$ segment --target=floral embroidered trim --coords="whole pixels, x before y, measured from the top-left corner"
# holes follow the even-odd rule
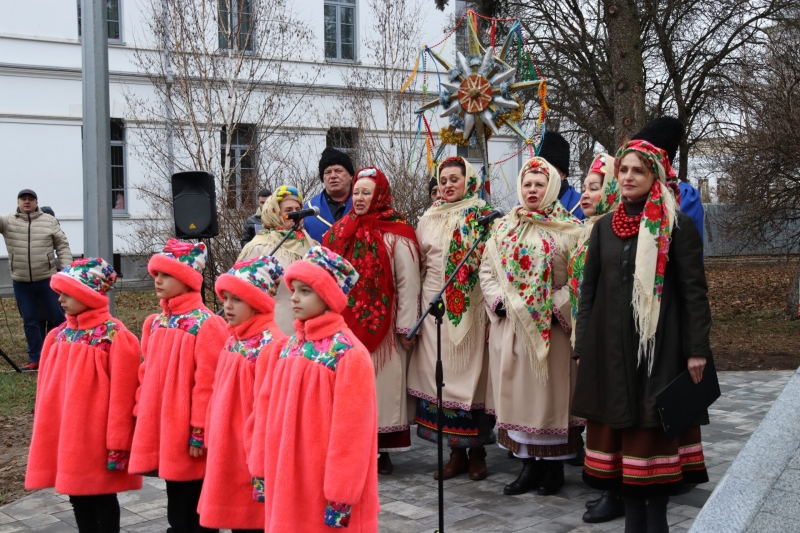
[[[443,400],[442,405],[444,409],[461,409],[467,411],[478,409],[485,409],[485,403],[473,404],[469,404],[458,402],[447,401]],[[407,393],[411,395],[425,400],[434,404],[437,404],[437,399],[422,392],[407,388]]]
[[[553,306],[553,313],[556,318],[564,331],[569,335],[571,332],[571,323],[568,322],[561,311],[557,306]]]
[[[410,424],[403,425],[392,426],[382,427],[378,427],[378,433],[390,433],[402,431],[406,430],[410,428]]]
[[[251,483],[253,487],[252,496],[253,500],[257,502],[264,503],[265,499],[264,492],[264,478],[252,476],[251,479]]]
[[[110,351],[111,344],[118,331],[118,327],[113,321],[109,320],[94,328],[75,330],[67,327],[66,322],[61,325],[57,330],[54,342],[59,343],[67,342],[81,344],[85,344],[102,350],[107,353]]]
[[[259,354],[263,348],[274,339],[270,330],[266,330],[262,332],[246,339],[238,339],[230,337],[225,347],[228,352],[237,353],[245,358],[249,361],[255,363]]]
[[[204,438],[205,438],[204,429],[200,428],[194,428],[194,426],[191,430],[191,434],[189,443],[191,447],[205,449],[205,445]]]
[[[350,516],[352,509],[352,505],[333,503],[335,502],[328,502],[325,512],[325,525],[336,528],[343,528],[348,527],[350,520]]]
[[[159,327],[170,329],[180,329],[192,335],[197,335],[204,322],[210,317],[210,313],[203,309],[195,309],[188,313],[169,315],[165,313],[158,314],[151,323],[151,334]]]
[[[570,427],[586,426],[586,420],[581,419],[568,422],[568,428],[555,428],[547,429],[533,428],[525,426],[501,422],[497,422],[496,427],[513,431],[519,431],[531,434],[542,435],[567,435]]]
[[[396,328],[396,334],[401,334],[406,335],[411,332],[411,328]],[[418,335],[419,333],[419,329],[417,334]]]
[[[487,408],[486,410],[485,408],[485,413],[489,415],[496,416],[496,412],[495,409],[491,409]]]
[[[333,371],[335,371],[339,361],[345,354],[349,350],[353,349],[354,345],[347,336],[342,332],[338,332],[331,337],[314,341],[309,341],[301,342],[296,335],[291,337],[282,350],[279,356],[279,359],[290,357],[303,357],[313,362],[321,364]]]
[[[108,450],[107,465],[107,470],[118,471],[122,471],[127,469],[129,459],[130,455],[130,451],[114,450]]]
[[[498,305],[503,302],[503,297],[499,295],[491,305],[489,305],[487,300],[487,306],[492,313],[495,313],[496,310]]]

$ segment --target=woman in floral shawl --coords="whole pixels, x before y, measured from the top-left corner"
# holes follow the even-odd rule
[[[577,246],[570,257],[568,265],[568,280],[572,326],[571,341],[574,347],[575,337],[575,324],[577,320],[578,302],[580,291],[580,283],[582,279],[586,252],[588,247],[590,234],[595,222],[602,216],[612,211],[618,206],[620,198],[618,183],[615,173],[615,159],[607,153],[599,153],[593,160],[584,182],[580,205],[585,217]]]
[[[601,217],[594,225],[589,241],[580,295],[574,356],[580,365],[571,413],[587,420],[587,446],[583,481],[598,490],[620,490],[625,500],[626,533],[668,531],[666,512],[669,495],[683,491],[685,484],[708,482],[699,425],[709,423],[706,412],[675,440],[668,441],[656,408],[655,395],[687,369],[695,384],[700,381],[708,357],[711,320],[702,255],[702,240],[690,217],[678,211],[680,199],[678,181],[665,151],[643,140],[634,140],[621,147],[616,156],[616,172],[623,200],[612,216]]]
[[[564,208],[557,198],[561,181],[558,171],[543,158],[534,157],[524,165],[517,179],[518,205],[499,221],[486,246],[480,273],[481,284],[492,324],[489,339],[491,381],[500,445],[522,459],[523,468],[517,480],[505,487],[504,493],[510,495],[521,494],[537,488],[540,495],[549,495],[558,492],[564,484],[563,460],[575,457],[583,421],[570,416],[569,409],[577,368],[572,360],[568,336],[570,330],[567,261],[581,231],[581,223]]]
[[[268,255],[295,223],[284,216],[288,213],[302,209],[303,196],[295,187],[282,185],[269,197],[262,207],[261,218],[263,229],[257,233],[253,240],[244,247],[237,260],[243,260]],[[312,239],[301,225],[284,243],[274,255],[284,272],[295,261],[303,258],[308,249],[319,243]],[[275,298],[275,321],[281,331],[288,335],[294,335],[294,316],[290,300],[291,296],[290,290],[285,283],[281,283]]]
[[[352,196],[353,208],[351,212],[334,224],[323,237],[323,245],[348,260],[360,275],[359,280],[348,295],[348,304],[342,314],[348,326],[371,353],[375,365],[378,400],[378,443],[379,449],[378,472],[385,475],[391,474],[393,467],[388,453],[410,450],[410,421],[413,417],[408,408],[406,385],[406,370],[412,343],[404,338],[419,318],[419,247],[414,229],[402,214],[393,209],[389,182],[381,170],[368,166],[358,171],[353,181]]]
[[[468,470],[472,480],[483,479],[487,476],[484,445],[493,424],[493,418],[484,414],[488,365],[485,340],[486,312],[478,278],[483,248],[482,244],[469,259],[443,297],[446,311],[441,335],[443,368],[446,386],[443,390],[443,405],[447,422],[443,434],[452,450],[449,462],[444,468],[445,480]],[[459,157],[450,157],[440,164],[437,170],[440,197],[420,219],[417,231],[422,259],[422,306],[426,307],[482,232],[476,220],[493,209],[478,196],[483,183],[470,163]],[[429,316],[421,327],[418,343],[409,365],[408,378],[408,393],[417,398],[416,419],[419,437],[436,443],[437,417],[435,371],[437,356],[437,330],[434,317]]]

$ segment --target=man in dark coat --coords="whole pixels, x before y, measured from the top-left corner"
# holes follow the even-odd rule
[[[307,233],[315,240],[320,242],[324,234],[333,224],[352,209],[351,186],[355,170],[348,154],[327,146],[321,156],[319,163],[319,174],[324,186],[323,191],[308,200],[303,208],[317,207],[321,213],[317,217],[307,217],[304,222]]]
[[[272,194],[270,190],[265,188],[260,190],[258,194],[258,208],[255,214],[249,217],[246,221],[241,240],[241,244],[242,248],[253,239],[258,232],[263,228],[261,220],[261,209],[268,198]]]
[[[570,160],[570,146],[568,141],[559,133],[555,131],[546,131],[539,151],[538,156],[543,158],[557,169],[561,178],[561,187],[558,194],[558,199],[565,208],[574,216],[580,220],[584,220],[584,215],[579,206],[581,194],[572,187],[567,180],[569,172]]]

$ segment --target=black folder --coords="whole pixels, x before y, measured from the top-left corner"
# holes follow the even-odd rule
[[[698,385],[693,382],[689,373],[688,369],[683,372],[656,395],[656,403],[668,441],[673,441],[699,417],[706,409],[712,405],[721,394],[716,370],[714,364],[713,359],[709,357],[706,361],[702,379]]]

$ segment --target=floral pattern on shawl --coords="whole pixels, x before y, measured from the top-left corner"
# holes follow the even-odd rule
[[[262,349],[272,341],[273,337],[270,330],[266,330],[255,335],[245,339],[238,339],[231,336],[227,342],[224,349],[229,352],[239,354],[250,362],[255,363]]]
[[[302,357],[314,362],[322,365],[333,371],[336,370],[339,360],[344,356],[347,351],[352,349],[355,346],[345,333],[339,332],[330,337],[314,341],[308,341],[299,339],[296,335],[292,336],[280,352],[279,359],[291,357]]]
[[[66,322],[57,328],[57,332],[55,336],[54,343],[60,343],[67,342],[71,343],[84,344],[97,348],[107,353],[110,352],[111,345],[118,331],[118,327],[114,321],[109,320],[93,328],[85,329],[72,329],[67,326]]]
[[[620,196],[618,181],[614,172],[616,160],[607,154],[600,154],[595,157],[590,170],[603,176],[603,186],[600,198],[595,208],[595,214],[583,221],[584,227],[575,250],[571,255],[568,262],[568,279],[567,284],[569,288],[570,308],[572,323],[571,340],[574,345],[575,339],[579,298],[580,294],[580,284],[583,278],[587,250],[592,227],[599,217],[612,211],[616,208],[620,200]]]
[[[418,248],[416,233],[405,217],[392,207],[393,200],[389,183],[383,172],[374,167],[367,167],[358,171],[353,181],[353,190],[359,179],[369,178],[376,184],[368,212],[359,216],[352,210],[332,226],[322,239],[322,244],[348,260],[359,274],[359,280],[348,295],[347,306],[342,313],[348,326],[371,353],[376,352],[386,337],[393,335],[392,330],[396,292],[392,263],[394,252],[385,245],[384,233],[392,233],[410,240]],[[390,347],[395,339],[390,336]]]
[[[210,313],[203,309],[195,309],[188,313],[170,315],[162,312],[155,316],[151,324],[151,334],[159,327],[170,329],[177,329],[182,330],[192,335],[197,335],[204,322],[210,317]]]
[[[648,375],[652,369],[656,333],[671,235],[674,226],[675,214],[680,204],[679,182],[665,151],[644,140],[634,140],[623,146],[616,154],[615,174],[619,173],[619,162],[627,153],[636,152],[644,156],[651,164],[651,169],[656,177],[645,203],[637,239],[632,306],[634,311],[634,318],[639,336],[638,362],[647,361]],[[617,209],[625,209],[622,204]]]

